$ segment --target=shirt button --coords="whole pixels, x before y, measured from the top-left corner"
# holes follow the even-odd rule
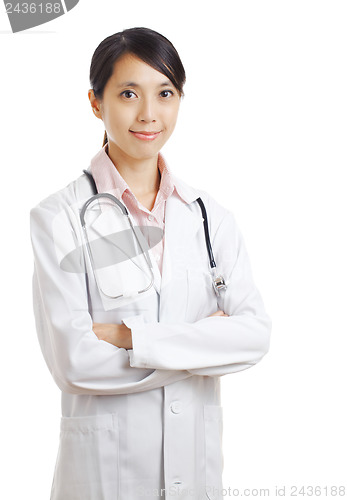
[[[154,217],[152,215],[148,215],[148,217],[147,217],[149,221],[152,221]]]
[[[170,404],[171,412],[177,414],[181,412],[182,410],[182,402],[180,401],[175,401]]]

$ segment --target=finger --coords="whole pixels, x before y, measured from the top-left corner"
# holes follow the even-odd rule
[[[224,311],[220,310],[219,310],[214,313],[210,315],[212,316],[220,316],[224,314]]]

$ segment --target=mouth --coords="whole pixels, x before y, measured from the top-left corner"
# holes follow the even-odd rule
[[[160,135],[161,131],[135,131],[129,130],[134,136],[141,140],[150,141],[155,139]]]

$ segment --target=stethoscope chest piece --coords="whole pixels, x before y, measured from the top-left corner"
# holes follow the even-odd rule
[[[214,289],[217,295],[218,297],[219,295],[221,290],[225,290],[227,287],[227,285],[223,277],[222,276],[218,276],[218,277],[213,278],[213,283]]]

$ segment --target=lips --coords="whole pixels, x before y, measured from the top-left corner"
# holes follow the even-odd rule
[[[131,133],[136,137],[141,140],[151,141],[158,137],[161,132],[162,131],[156,132],[158,131],[134,131],[130,130]]]
[[[131,129],[131,132],[135,133],[139,133],[145,135],[154,135],[160,133],[160,130],[159,132],[155,131],[132,131]]]

